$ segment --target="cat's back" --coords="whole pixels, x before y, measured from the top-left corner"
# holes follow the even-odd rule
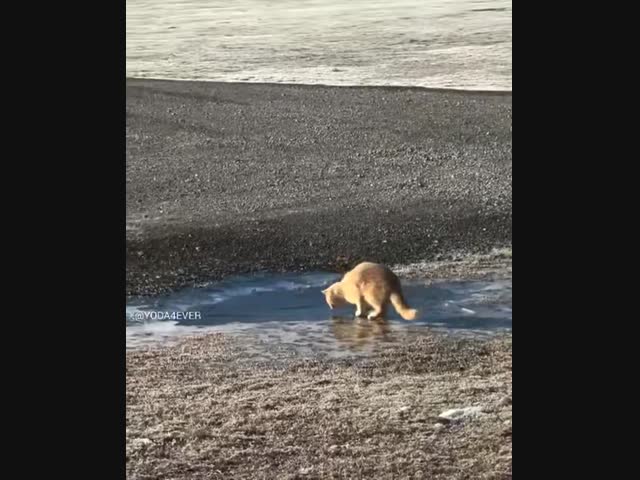
[[[352,282],[358,284],[395,284],[397,278],[393,272],[387,267],[383,265],[370,262],[362,262],[346,274],[343,281]]]

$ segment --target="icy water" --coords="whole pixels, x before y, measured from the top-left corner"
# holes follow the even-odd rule
[[[422,312],[419,318],[412,322],[403,321],[391,308],[386,322],[375,322],[353,318],[354,307],[330,311],[320,291],[338,278],[335,274],[323,273],[284,275],[265,275],[233,278],[201,288],[184,290],[167,296],[131,302],[126,309],[126,335],[127,349],[174,342],[183,336],[209,332],[225,332],[259,339],[268,344],[288,347],[300,352],[311,352],[335,355],[354,350],[365,351],[377,342],[391,341],[405,335],[421,335],[434,330],[449,332],[456,335],[485,336],[512,330],[512,280],[489,281],[443,282],[427,285],[417,282],[403,282],[403,289],[408,303]]]
[[[173,79],[344,85],[399,85],[481,90],[512,90],[512,2],[495,0],[352,0],[339,2],[334,0],[235,0],[231,2],[215,0],[126,0],[126,73],[128,77]]]

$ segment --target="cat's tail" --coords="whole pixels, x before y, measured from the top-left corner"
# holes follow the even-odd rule
[[[394,292],[390,295],[390,301],[399,315],[406,320],[414,320],[418,313],[416,309],[412,309],[407,305],[401,292],[400,291]]]

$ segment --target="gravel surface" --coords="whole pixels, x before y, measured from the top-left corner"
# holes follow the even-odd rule
[[[319,269],[342,272],[364,259],[389,264],[404,278],[459,279],[511,276],[512,228],[512,94],[456,92],[410,88],[365,88],[131,80],[127,80],[127,296],[150,295],[235,274],[256,271],[298,271]],[[506,479],[512,476],[511,335],[485,340],[443,336],[425,328],[424,333],[392,344],[377,343],[371,354],[334,359],[305,356],[243,336],[207,335],[185,340],[177,345],[127,351],[127,475],[129,479],[298,479],[353,478]]]
[[[127,81],[127,295],[149,295],[228,275],[262,270],[287,271],[319,269],[342,271],[365,259],[395,265],[435,260],[452,253],[468,255],[486,254],[497,248],[510,248],[512,227],[512,93],[474,93],[405,88],[368,88],[156,81],[131,79]]]
[[[507,479],[512,477],[512,375],[511,336],[486,341],[458,340],[431,334],[388,347],[383,344],[369,357],[334,360],[306,358],[275,350],[269,359],[256,360],[246,353],[250,347],[235,339],[218,334],[188,340],[178,346],[127,353],[127,381],[126,462],[128,479],[324,479],[329,478],[424,479]]]

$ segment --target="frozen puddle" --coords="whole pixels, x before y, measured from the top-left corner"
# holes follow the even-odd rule
[[[235,278],[196,289],[187,289],[163,297],[135,300],[126,305],[126,343],[128,349],[154,344],[174,342],[182,337],[207,332],[223,332],[260,339],[264,343],[293,348],[301,353],[310,352],[335,355],[356,350],[366,351],[372,344],[381,341],[392,341],[403,335],[423,334],[434,329],[463,335],[484,336],[512,330],[512,280],[455,282],[426,285],[416,281],[403,281],[403,287],[407,302],[422,313],[414,322],[405,322],[390,308],[387,322],[372,322],[353,319],[354,307],[330,311],[320,290],[338,279],[339,275],[324,273],[309,273],[285,275],[265,275]]]

